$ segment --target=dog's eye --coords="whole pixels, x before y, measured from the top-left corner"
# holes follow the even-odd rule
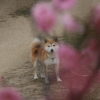
[[[53,46],[55,46],[54,44]]]

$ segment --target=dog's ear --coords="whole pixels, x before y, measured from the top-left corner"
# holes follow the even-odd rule
[[[47,39],[44,39],[44,43],[47,43]]]
[[[57,37],[53,37],[54,41],[57,42],[58,42],[58,38]]]

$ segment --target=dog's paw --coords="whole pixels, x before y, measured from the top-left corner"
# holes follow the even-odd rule
[[[45,82],[45,84],[49,84],[49,81],[46,77]]]
[[[57,78],[57,82],[61,82],[62,80],[59,78]]]
[[[38,76],[36,74],[34,77],[34,80],[38,79]]]

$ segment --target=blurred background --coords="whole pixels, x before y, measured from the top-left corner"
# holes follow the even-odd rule
[[[47,91],[43,92],[43,91],[45,88],[43,84],[39,82],[38,83],[34,83],[32,79],[33,75],[33,70],[30,57],[30,53],[31,41],[32,41],[34,36],[38,34],[39,34],[34,23],[31,18],[30,12],[30,8],[39,1],[51,1],[49,0],[0,0],[0,76],[4,76],[6,80],[8,85],[12,85],[18,88],[24,95],[27,100],[44,100],[44,95],[46,92]],[[99,3],[100,3],[100,0],[78,0],[78,3],[76,7],[70,11],[72,14],[85,21],[88,16],[89,12],[93,6]],[[51,87],[51,89],[55,88],[55,91],[51,90],[55,93],[56,96],[56,92],[63,97],[63,94],[60,94],[60,92],[57,90],[60,89],[60,91],[63,87],[60,86],[60,88],[59,87],[59,85],[53,84]],[[88,97],[88,100],[100,100],[100,96],[98,91],[97,93],[96,91],[95,96],[98,99],[89,99]],[[58,34],[62,32],[61,30],[61,26],[60,25],[57,27],[57,31],[56,31]],[[65,90],[61,93],[64,93],[64,91],[68,91],[66,90]],[[59,98],[59,100],[61,99],[62,100],[62,98]]]
[[[0,17],[3,17],[12,12],[16,11],[18,9],[25,7],[31,7],[34,3],[40,1],[44,1],[42,0],[8,0],[10,1],[6,0],[0,0],[0,10],[1,8],[0,13]],[[73,11],[74,14],[82,18],[84,18],[88,13],[93,5],[98,4],[96,3],[100,2],[99,0],[78,0],[78,3],[76,7]],[[46,1],[51,1],[49,0],[43,0]]]
[[[32,6],[34,4],[38,2],[38,0],[4,0],[0,0],[0,65],[1,69],[0,71],[5,70],[5,69],[10,67],[11,68],[13,67],[18,64],[16,63],[18,60],[18,63],[22,63],[23,62],[19,60],[25,59],[28,58],[23,55],[27,54],[29,53],[25,53],[23,52],[28,52],[27,47],[33,38],[33,34],[38,34],[38,33],[34,25],[33,26],[31,25],[32,21],[30,18],[31,18],[30,13],[30,9]],[[78,0],[78,4],[76,6],[71,12],[72,13],[76,16],[77,16],[82,19],[86,19],[91,8],[91,7],[100,2],[100,0]],[[60,24],[57,29],[57,32],[58,34],[61,33],[61,28]],[[26,47],[22,47],[22,45],[24,46]],[[13,65],[14,62],[14,66]],[[48,0],[49,1],[51,0]]]

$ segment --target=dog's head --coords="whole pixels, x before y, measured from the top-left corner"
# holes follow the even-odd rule
[[[48,53],[55,53],[57,50],[59,46],[58,43],[58,39],[55,37],[51,37],[53,38],[49,38],[45,39],[44,48]]]

